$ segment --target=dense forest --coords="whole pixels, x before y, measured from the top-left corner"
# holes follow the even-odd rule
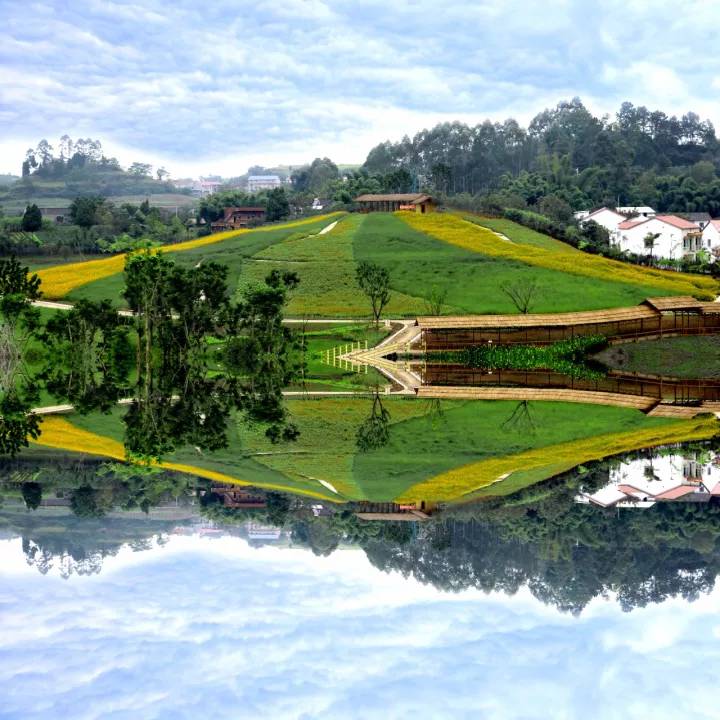
[[[505,207],[536,206],[546,195],[560,198],[576,210],[605,205],[649,205],[660,211],[686,212],[703,211],[720,216],[720,146],[712,123],[690,112],[679,118],[624,102],[615,116],[595,117],[577,98],[537,114],[525,129],[514,118],[501,123],[486,121],[473,127],[459,122],[443,123],[396,142],[384,142],[371,150],[362,169],[369,177],[406,171],[416,186],[454,197],[467,204],[470,199],[498,195],[494,202]]]

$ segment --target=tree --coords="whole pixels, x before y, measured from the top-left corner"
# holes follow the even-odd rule
[[[133,162],[128,169],[128,173],[132,175],[141,176],[150,176],[152,171],[152,165],[150,164],[138,162]]]
[[[363,261],[358,264],[356,271],[356,281],[361,289],[369,299],[371,303],[373,317],[376,328],[379,326],[379,322],[383,309],[388,303],[391,297],[390,288],[390,276],[388,270],[376,264],[365,261]]]
[[[511,300],[520,313],[525,314],[529,312],[539,288],[535,279],[524,281],[519,281],[501,284],[501,289]]]
[[[37,204],[32,204],[27,206],[22,218],[22,230],[26,232],[36,232],[42,228],[42,214]]]
[[[156,169],[156,175],[158,180],[161,181],[165,178],[168,177],[170,173],[163,167]]]
[[[86,231],[96,224],[96,217],[98,210],[105,204],[105,199],[100,196],[88,196],[84,197],[76,197],[72,202],[70,206],[70,216],[73,223],[81,227]]]
[[[657,240],[661,237],[661,233],[654,233],[650,232],[644,237],[643,241],[645,249],[649,249],[650,264],[653,264],[653,253]]]
[[[435,316],[440,315],[447,298],[447,288],[441,288],[434,284],[430,289],[428,295],[425,299],[426,314]]]
[[[36,274],[29,275],[29,268],[23,266],[14,256],[7,259],[0,259],[0,315],[12,325],[17,321],[18,317],[27,311],[31,302],[39,299],[42,295],[40,288],[41,281]]]
[[[266,217],[269,222],[277,221],[288,217],[290,210],[289,202],[286,195],[284,188],[274,188],[267,193]]]

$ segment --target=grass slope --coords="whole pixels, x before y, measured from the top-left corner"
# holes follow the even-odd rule
[[[301,433],[297,443],[271,445],[261,427],[246,425],[239,416],[228,428],[228,448],[214,453],[200,453],[192,448],[182,448],[162,462],[162,467],[225,482],[248,484],[341,501],[355,499],[453,501],[473,493],[502,494],[547,478],[577,464],[619,452],[673,442],[706,438],[718,432],[718,422],[713,418],[699,418],[689,422],[647,417],[636,410],[560,403],[531,403],[531,423],[520,426],[507,423],[518,403],[510,402],[453,401],[433,403],[410,398],[388,398],[384,404],[390,415],[390,438],[387,446],[359,454],[356,443],[358,429],[371,410],[370,398],[289,399],[288,408]],[[124,460],[122,409],[117,409],[108,415],[45,417],[38,445]],[[495,481],[508,472],[507,480]]]
[[[439,214],[421,215],[404,212],[400,217],[410,226],[455,246],[465,248],[495,258],[522,262],[534,267],[556,270],[570,277],[586,278],[592,282],[587,284],[590,292],[601,282],[607,282],[607,278],[635,289],[646,297],[652,294],[677,295],[691,295],[704,299],[714,299],[718,291],[718,282],[706,276],[686,274],[641,267],[582,252],[569,247],[561,250],[548,245],[545,236],[510,221],[495,221],[495,228],[511,240],[504,240],[488,229],[477,224],[477,219],[471,222],[453,214]],[[604,307],[611,307],[619,304],[609,298]],[[531,236],[534,242],[527,241]],[[587,307],[575,309],[593,309]]]

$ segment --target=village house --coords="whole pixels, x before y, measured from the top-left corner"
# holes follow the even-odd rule
[[[694,212],[690,213],[683,213],[682,216],[683,217],[698,225],[701,230],[704,230],[708,223],[710,222],[711,218],[710,214],[706,212]]]
[[[635,218],[624,221],[617,226],[617,231],[611,238],[611,243],[623,251],[638,255],[652,255],[656,257],[670,259],[680,259],[684,257],[693,257],[702,247],[702,235],[699,227],[695,223],[675,215],[657,215],[650,218]],[[652,248],[647,244],[652,236]]]
[[[616,232],[619,225],[628,219],[625,215],[611,208],[603,207],[588,213],[583,213],[585,217],[580,217],[580,213],[576,214],[577,219],[583,224],[592,221],[605,228],[610,235],[612,240]]]
[[[218,190],[223,184],[223,179],[219,176],[210,176],[206,177],[201,177],[195,187],[195,193],[202,197],[212,194]]]
[[[617,207],[616,211],[628,218],[636,217],[641,218],[649,218],[654,216],[657,214],[655,210],[648,206],[624,206],[622,207]]]
[[[45,207],[40,209],[41,215],[43,219],[50,220],[58,224],[63,224],[70,215],[70,211],[68,207],[56,208]]]
[[[254,227],[264,223],[266,215],[265,209],[261,207],[229,207],[224,209],[224,217],[210,224],[213,232],[217,232]]]
[[[702,244],[704,249],[711,253],[711,261],[717,261],[720,257],[720,219],[715,219],[707,223],[704,228],[702,234]]]
[[[411,211],[423,214],[436,210],[436,203],[430,195],[419,193],[395,193],[391,194],[364,194],[355,198],[355,202],[359,205],[362,212],[394,212],[400,210]]]

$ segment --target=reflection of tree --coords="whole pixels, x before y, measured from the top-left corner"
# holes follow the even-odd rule
[[[138,348],[138,381],[134,401],[125,416],[127,450],[130,456],[146,462],[159,459],[179,447],[189,445],[200,451],[214,451],[227,446],[226,427],[233,408],[242,411],[249,422],[267,425],[266,433],[273,442],[295,439],[299,431],[288,422],[282,391],[297,372],[293,335],[281,324],[288,291],[298,284],[295,273],[271,272],[264,285],[248,288],[239,304],[229,302],[225,267],[210,262],[191,269],[177,267],[164,258],[148,254],[134,257],[127,263],[125,296],[137,315],[136,326],[140,342]],[[213,354],[207,344],[208,336],[222,340],[222,351]],[[148,282],[155,284],[152,291],[147,289]],[[216,368],[219,359],[223,370]]]
[[[390,413],[383,405],[381,397],[376,387],[373,397],[370,415],[362,422],[357,431],[356,442],[356,446],[360,452],[366,452],[383,447],[389,442],[390,432]]]
[[[40,419],[35,415],[30,414],[30,409],[39,396],[37,384],[29,374],[24,364],[24,353],[39,324],[39,312],[30,303],[41,296],[38,277],[20,264],[15,257],[0,260],[0,455],[14,456],[24,447],[28,446],[30,438],[37,438],[39,434]]]
[[[132,352],[125,319],[120,317],[109,301],[95,302],[80,300],[71,310],[59,313],[48,321],[41,335],[46,351],[45,366],[40,377],[44,380],[46,388],[57,400],[70,403],[80,412],[89,412],[96,409],[106,412],[120,399],[129,393],[128,378],[131,364]]]
[[[521,435],[536,435],[536,424],[532,415],[530,401],[521,401],[516,406],[510,416],[501,425],[502,430],[515,432]]]

